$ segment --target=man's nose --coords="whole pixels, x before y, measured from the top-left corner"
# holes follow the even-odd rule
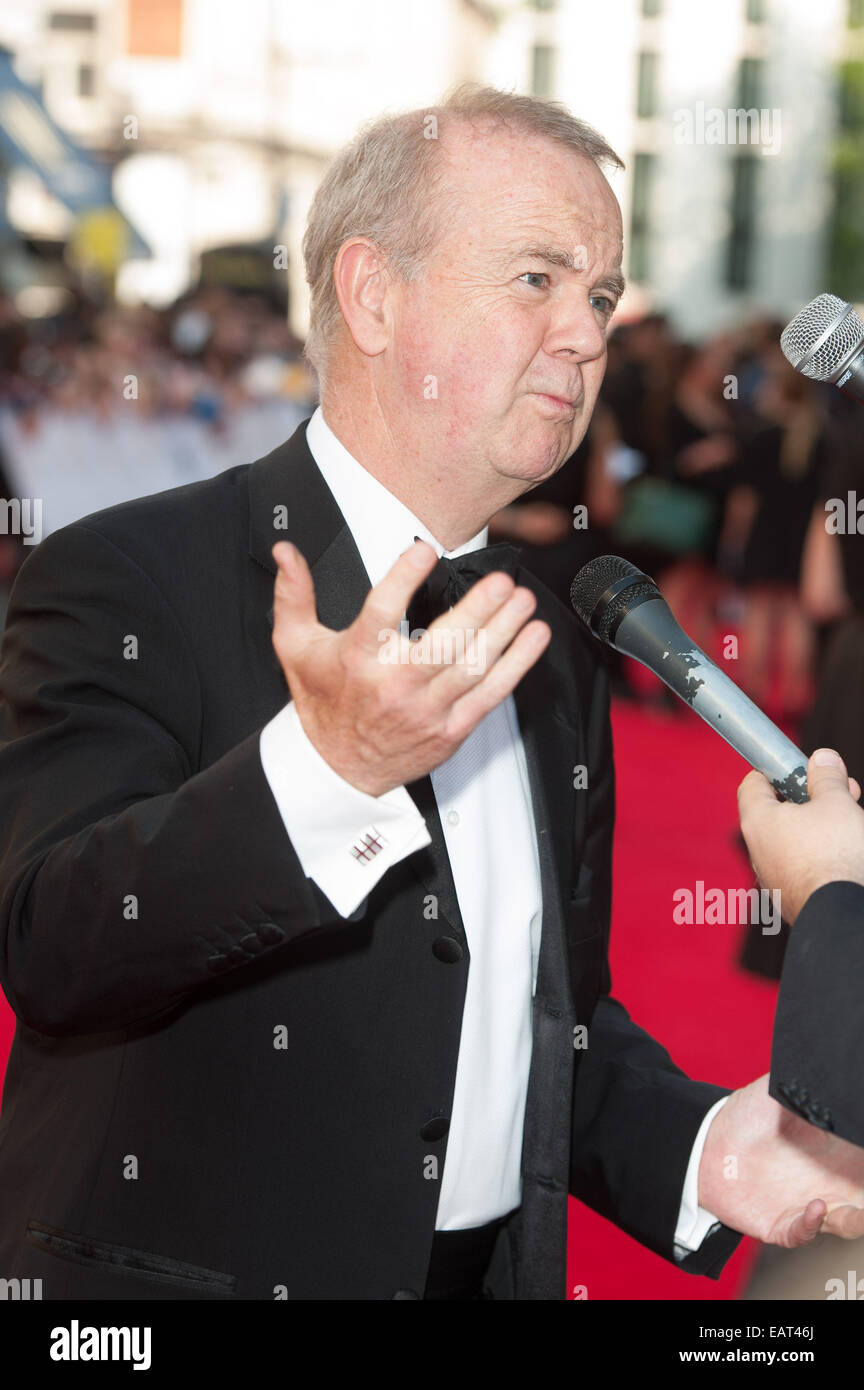
[[[547,351],[552,352],[570,351],[579,360],[591,360],[604,354],[606,343],[606,332],[596,312],[584,290],[567,294],[555,308],[546,345]]]

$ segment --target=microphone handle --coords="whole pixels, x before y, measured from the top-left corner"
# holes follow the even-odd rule
[[[679,626],[663,598],[645,599],[623,617],[608,641],[620,651],[641,663],[655,673],[753,767],[764,775],[783,799],[799,803],[807,802],[807,758]]]

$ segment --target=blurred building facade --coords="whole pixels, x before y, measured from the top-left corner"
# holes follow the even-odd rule
[[[864,7],[859,0],[824,0],[816,7],[807,0],[608,0],[601,5],[565,0],[537,0],[532,6],[513,6],[499,41],[498,78],[560,99],[599,128],[627,162],[626,176],[613,181],[625,214],[627,274],[654,306],[668,311],[684,335],[696,339],[756,312],[784,318],[839,275],[834,228],[838,215],[857,228],[864,182],[861,178],[864,113]],[[835,167],[844,120],[852,133],[845,167],[854,166],[845,186],[838,186]],[[847,275],[838,291],[864,299],[862,279]],[[846,260],[854,260],[861,241],[854,241]]]
[[[300,246],[308,208],[326,163],[362,122],[385,106],[395,109],[433,101],[456,79],[478,77],[495,24],[490,10],[466,0],[396,0],[360,5],[353,0],[330,0],[310,5],[283,0],[181,0],[21,0],[15,15],[0,21],[0,40],[15,51],[22,73],[41,83],[47,109],[81,142],[116,162],[114,185],[118,202],[140,228],[153,251],[152,258],[122,264],[117,277],[117,296],[129,302],[171,303],[198,276],[203,252],[225,267],[227,250],[256,249],[286,274],[292,326],[301,337],[306,327],[306,293]],[[66,225],[62,212],[43,198],[37,208],[31,195],[23,225],[31,231],[40,220],[54,232]]]
[[[864,125],[864,6],[857,0],[615,0],[368,0],[242,0],[19,0],[0,20],[0,42],[12,49],[20,75],[41,85],[46,108],[71,136],[114,166],[114,197],[153,250],[150,259],[123,259],[117,269],[116,294],[127,302],[169,303],[203,275],[253,280],[274,265],[283,279],[292,329],[302,338],[308,312],[300,244],[309,204],[326,163],[362,122],[384,110],[431,104],[456,80],[472,79],[557,98],[598,128],[626,160],[627,170],[611,179],[626,216],[626,271],[633,286],[624,313],[650,305],[668,312],[684,334],[695,339],[758,311],[783,318],[824,287],[864,298],[856,272],[864,181],[860,134]],[[31,235],[69,233],[69,215],[21,172],[10,177],[10,219]]]

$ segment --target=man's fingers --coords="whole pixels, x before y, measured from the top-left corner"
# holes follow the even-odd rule
[[[288,621],[291,625],[302,625],[317,624],[317,611],[313,581],[305,557],[293,544],[283,541],[274,545],[271,552],[277,565],[277,575],[274,590],[274,630]]]
[[[849,793],[849,782],[847,770],[841,757],[834,749],[822,748],[814,751],[808,761],[807,781],[810,799],[814,800],[823,795],[841,790],[845,793]]]
[[[813,1199],[807,1205],[804,1210],[794,1217],[788,1227],[784,1237],[778,1242],[787,1248],[793,1248],[808,1243],[814,1239],[821,1229],[826,1210],[826,1203],[821,1199]]]
[[[864,1209],[848,1204],[840,1204],[831,1208],[824,1217],[820,1228],[823,1232],[835,1235],[845,1239],[856,1239],[864,1234]]]
[[[861,796],[861,788],[856,779],[849,777],[842,759],[835,749],[818,749],[809,757],[807,770],[808,792],[811,800],[828,792],[842,790],[858,801]],[[738,788],[739,817],[771,804],[777,805],[777,798],[771,785],[763,775],[756,771],[751,771],[742,781]]]
[[[465,738],[487,713],[510,694],[524,674],[536,661],[545,649],[551,637],[551,630],[545,622],[536,619],[522,629],[506,651],[492,666],[481,681],[453,704],[448,723],[448,734],[460,741]]]
[[[777,805],[777,799],[774,789],[762,773],[753,770],[744,777],[738,788],[738,797],[739,819],[743,819],[744,815],[756,812],[760,806]]]
[[[485,576],[471,587],[453,607],[451,611],[440,616],[429,628],[433,632],[437,624],[443,624],[450,628],[461,628],[468,631],[475,631],[486,626],[492,618],[512,597],[516,587],[513,578],[502,571],[495,571]]]
[[[463,692],[483,678],[526,623],[537,606],[536,596],[530,589],[519,587],[512,589],[510,595],[481,627],[450,627],[453,657],[440,671],[435,680],[435,695],[445,703],[455,701]],[[441,649],[445,628],[439,634],[434,623],[423,640],[431,640],[430,651],[434,657],[436,646]],[[452,622],[458,612],[455,607],[448,616]]]
[[[397,630],[413,595],[435,567],[438,558],[433,547],[425,541],[416,541],[398,559],[381,581],[369,591],[353,626],[354,638],[371,655],[381,649],[381,631]]]

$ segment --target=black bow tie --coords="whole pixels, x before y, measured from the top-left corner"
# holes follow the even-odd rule
[[[494,571],[503,571],[515,577],[520,561],[520,550],[505,541],[453,558],[441,557],[429,576],[415,593],[408,606],[407,615],[410,633],[419,628],[428,629],[436,618],[456,604],[473,585],[486,575]]]

